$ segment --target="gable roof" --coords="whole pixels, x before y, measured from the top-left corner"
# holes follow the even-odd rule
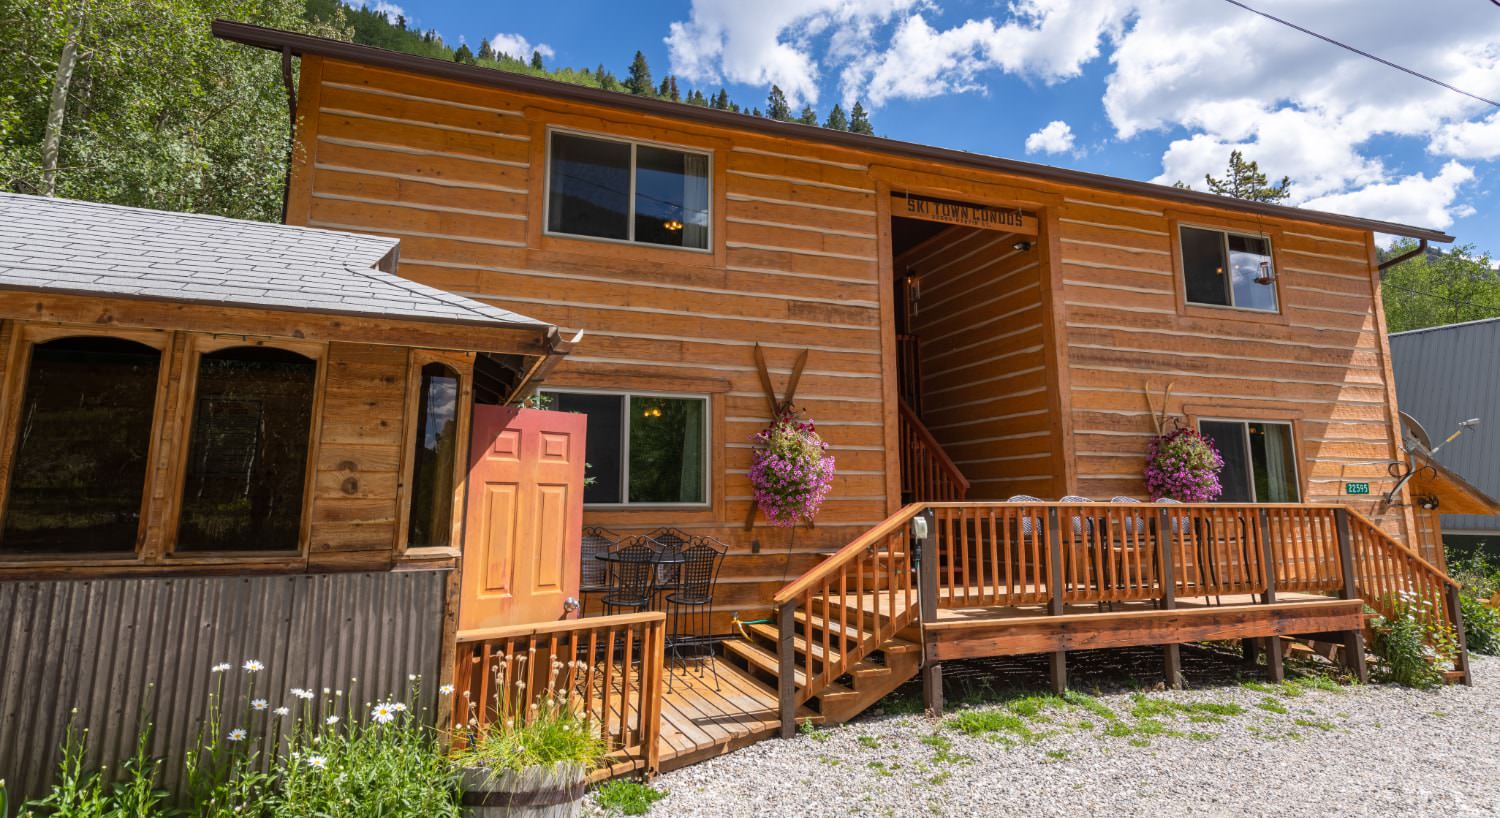
[[[1446,243],[1455,238],[1439,230],[1281,205],[1241,200],[1209,193],[879,137],[869,136],[615,92],[477,66],[425,57],[238,22],[215,20],[211,28],[216,37],[300,57],[309,54],[537,95],[577,101],[786,138],[817,141],[841,147],[949,163],[1104,190],[1276,217],[1338,226]]]
[[[305,311],[398,319],[544,329],[549,324],[402,278],[393,273],[400,243],[392,238],[19,194],[0,193],[0,289],[90,294],[239,307]]]

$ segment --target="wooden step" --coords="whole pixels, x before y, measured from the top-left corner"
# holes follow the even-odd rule
[[[777,627],[767,624],[757,624],[746,629],[754,636],[758,637],[757,644],[771,651],[775,651],[779,642],[779,633]],[[794,648],[798,655],[805,655],[808,649],[807,642],[801,631],[793,638]],[[812,645],[812,653],[815,660],[820,663],[824,663],[825,657],[823,646],[819,640],[815,639]],[[830,661],[837,662],[843,654],[834,647],[831,641],[827,655]]]
[[[920,652],[920,645],[914,642],[899,638],[891,637],[877,649],[886,653],[897,653]],[[799,625],[799,634],[803,633],[801,626],[807,622],[807,615],[800,610],[795,613],[795,619]],[[839,622],[835,621],[827,624],[831,634],[840,634],[845,630]],[[812,625],[817,632],[824,629],[825,625],[822,617],[814,615],[812,619]],[[848,628],[852,640],[856,634],[862,639],[866,636],[865,632],[857,630],[852,626]],[[768,626],[772,632],[776,632],[774,626]]]
[[[761,671],[775,678],[779,678],[779,661],[776,655],[758,646],[743,640],[730,640],[723,643],[727,653],[732,654],[744,660],[752,669]],[[857,692],[843,685],[831,684],[820,693],[818,699],[843,696],[858,696]],[[806,687],[806,676],[802,665],[800,662],[794,670],[794,681],[798,687]]]

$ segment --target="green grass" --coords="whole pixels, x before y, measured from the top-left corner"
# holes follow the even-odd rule
[[[1173,717],[1185,717],[1194,723],[1219,723],[1227,717],[1242,715],[1246,710],[1239,705],[1231,703],[1201,702],[1186,703],[1148,697],[1143,694],[1138,693],[1132,695],[1131,715],[1138,719]]]
[[[800,733],[806,737],[819,742],[827,742],[833,734],[828,730],[819,727],[811,721],[805,721],[800,724],[798,729]]]
[[[667,792],[640,783],[617,779],[609,782],[598,788],[595,793],[595,801],[602,808],[612,813],[634,816],[647,814],[654,803],[667,796]]]
[[[1056,761],[1060,761],[1068,759],[1071,755],[1069,751],[1060,749],[1047,751],[1045,754],[1047,758]]]
[[[1025,741],[1035,740],[1040,735],[1030,728],[1023,718],[1007,710],[970,710],[961,712],[944,721],[945,726],[971,736],[982,736],[992,734],[1010,735]]]
[[[1299,717],[1294,719],[1292,722],[1298,726],[1318,729],[1326,732],[1336,729],[1336,725],[1331,722],[1324,720],[1312,719]]]
[[[1063,698],[1071,706],[1082,709],[1106,721],[1115,721],[1119,717],[1111,708],[1095,697],[1087,694],[1075,691],[1067,691]]]
[[[894,692],[881,699],[877,706],[885,715],[900,716],[919,715],[925,712],[925,706],[918,697]]]
[[[857,742],[862,748],[874,750],[880,748],[880,742],[873,736],[865,734],[857,737]]]
[[[1283,715],[1288,714],[1289,710],[1286,706],[1276,699],[1268,696],[1255,705],[1261,709],[1270,712]]]
[[[1256,680],[1248,680],[1240,683],[1241,687],[1254,692],[1269,694],[1278,692],[1279,688],[1277,686]]]

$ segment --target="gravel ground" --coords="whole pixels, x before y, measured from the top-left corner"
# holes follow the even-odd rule
[[[736,753],[661,776],[655,786],[670,793],[649,814],[665,816],[1068,816],[1274,816],[1330,814],[1344,816],[1496,816],[1500,804],[1500,658],[1473,657],[1476,685],[1427,692],[1382,685],[1325,689],[1308,685],[1280,689],[1220,680],[1192,690],[1101,693],[1095,700],[1115,712],[1112,719],[1088,704],[1052,705],[1028,718],[1015,701],[951,708],[944,722],[917,715],[867,715],[845,725],[804,733],[792,741],[768,740]],[[957,729],[955,718],[973,719],[976,735]]]

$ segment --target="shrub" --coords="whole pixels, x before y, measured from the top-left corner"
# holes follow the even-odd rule
[[[1500,612],[1489,605],[1487,599],[1476,596],[1466,589],[1460,592],[1460,604],[1463,620],[1466,645],[1470,651],[1485,655],[1500,655]]]
[[[818,434],[812,421],[801,420],[789,406],[780,412],[770,426],[753,436],[752,440],[756,445],[749,474],[757,506],[774,525],[789,527],[814,518],[830,490],[835,470],[834,458],[826,453],[827,445]]]
[[[595,793],[595,801],[602,808],[612,813],[616,812],[626,815],[634,816],[645,815],[654,803],[666,797],[667,793],[644,784],[617,779],[602,785]]]
[[[1374,616],[1371,621],[1374,638],[1370,647],[1379,660],[1376,671],[1378,677],[1407,687],[1430,688],[1440,685],[1443,680],[1442,672],[1450,666],[1456,653],[1456,637],[1451,627],[1426,624],[1420,614],[1423,609],[1431,605],[1430,601],[1419,602],[1409,595],[1392,600],[1390,616]]]
[[[454,762],[465,767],[483,768],[495,773],[502,771],[517,771],[532,767],[549,767],[559,764],[574,764],[587,768],[595,767],[606,753],[608,749],[592,721],[580,715],[568,705],[543,707],[532,719],[518,724],[515,720],[487,725],[472,746],[455,753]]]
[[[1216,500],[1222,492],[1219,475],[1225,464],[1212,441],[1193,429],[1178,428],[1152,439],[1148,447],[1145,481],[1152,500],[1169,498],[1185,502],[1202,502]]]

